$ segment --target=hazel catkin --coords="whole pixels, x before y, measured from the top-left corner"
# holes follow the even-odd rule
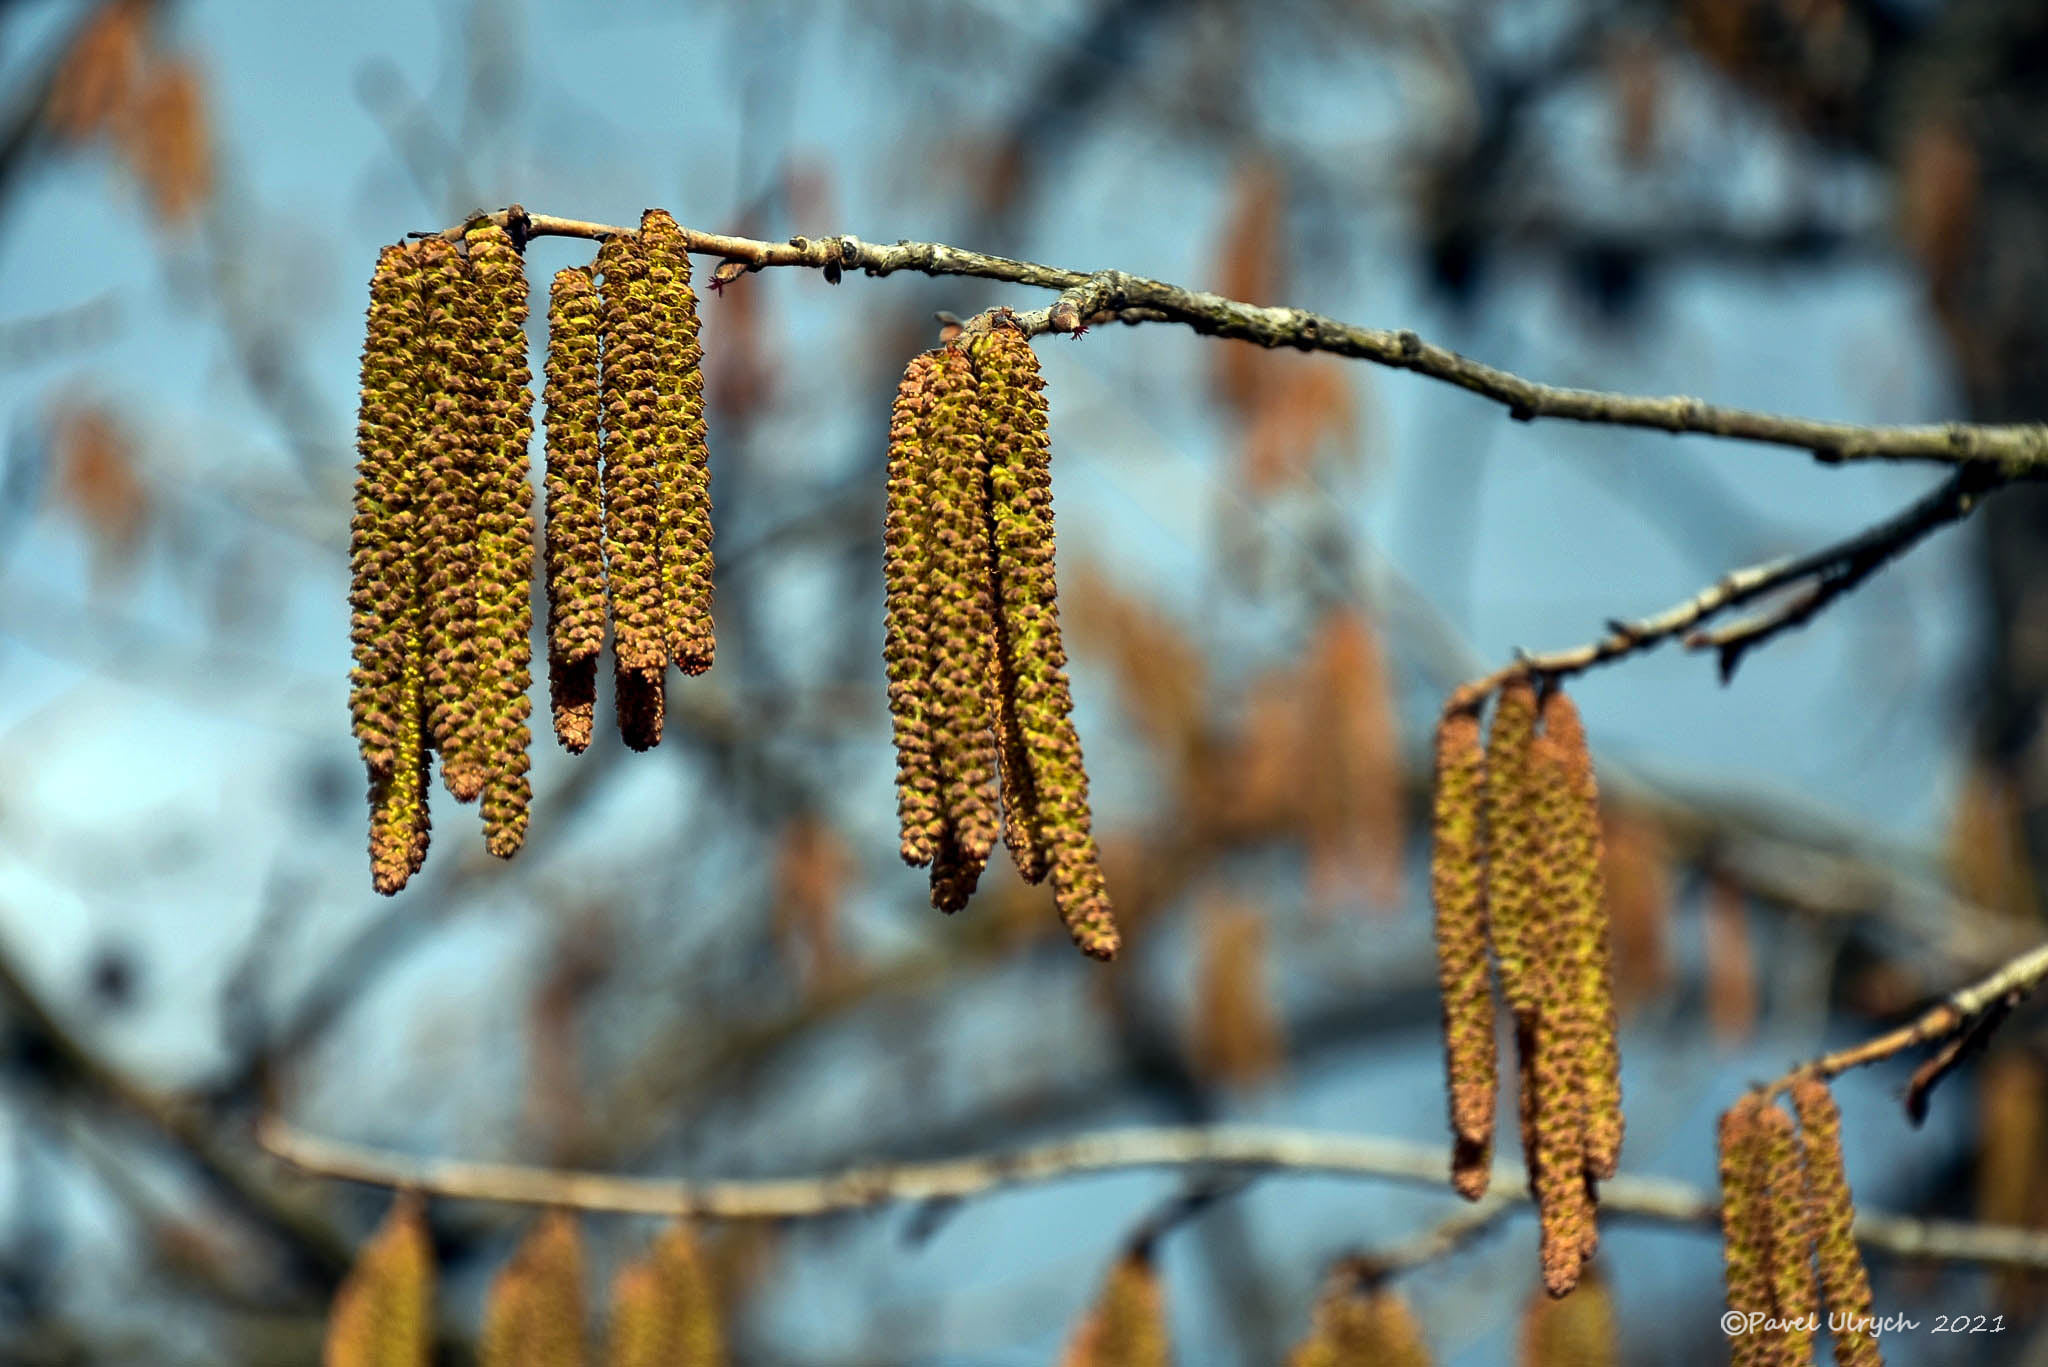
[[[1812,1361],[1815,1326],[1819,1310],[1819,1293],[1815,1278],[1813,1232],[1804,1153],[1792,1117],[1781,1107],[1775,1104],[1764,1106],[1760,1119],[1764,1135],[1769,1265],[1773,1318],[1782,1325],[1780,1356],[1785,1362],[1804,1363]]]
[[[646,273],[647,334],[652,345],[656,427],[653,434],[655,473],[659,488],[659,539],[662,582],[662,634],[666,653],[685,674],[697,675],[711,668],[716,651],[711,612],[713,581],[711,505],[698,320],[688,248],[676,220],[662,209],[645,211],[639,228]]]
[[[1770,1317],[1773,1300],[1770,1259],[1769,1142],[1762,1115],[1769,1104],[1753,1092],[1736,1101],[1720,1118],[1718,1140],[1725,1283],[1729,1310],[1740,1316]],[[1760,1330],[1731,1333],[1732,1362],[1737,1367],[1775,1360],[1776,1340]]]
[[[583,1341],[585,1320],[582,1247],[576,1219],[565,1210],[548,1211],[531,1229],[494,1279],[486,1301],[478,1354],[480,1367],[581,1367],[585,1359]]]
[[[1538,988],[1526,943],[1538,907],[1542,852],[1537,813],[1538,798],[1529,757],[1538,715],[1535,688],[1525,676],[1517,676],[1504,683],[1497,694],[1486,752],[1485,810],[1488,846],[1488,894],[1489,932],[1499,966],[1504,994],[1517,1013],[1534,1008]]]
[[[1166,1311],[1160,1279],[1149,1255],[1143,1251],[1126,1254],[1111,1269],[1094,1306],[1080,1324],[1061,1358],[1061,1367],[1170,1367],[1172,1356]]]
[[[399,1194],[375,1234],[363,1245],[352,1268],[332,1299],[322,1358],[327,1367],[427,1367],[432,1345],[435,1266],[421,1198],[410,1192]]]
[[[1453,1182],[1461,1194],[1474,1201],[1484,1194],[1490,1179],[1498,1082],[1497,1048],[1490,965],[1487,956],[1485,847],[1482,804],[1485,774],[1479,715],[1474,707],[1460,706],[1445,710],[1436,732],[1431,880],[1435,915],[1435,940],[1445,1036],[1451,1124],[1454,1138]]]
[[[928,441],[929,381],[938,358],[923,352],[907,364],[892,410],[884,527],[885,631],[884,655],[897,763],[898,811],[902,859],[915,867],[932,862],[941,822],[938,782],[935,770],[930,626],[934,610],[930,579],[930,491],[932,455]]]
[[[581,753],[591,742],[594,721],[597,667],[605,630],[605,574],[599,476],[600,447],[599,340],[600,307],[590,269],[574,266],[556,273],[550,292],[546,378],[546,549],[545,568],[548,609],[549,687],[555,735],[567,750]]]
[[[1792,1084],[1791,1098],[1798,1117],[1806,1157],[1807,1191],[1822,1294],[1833,1329],[1834,1356],[1838,1367],[1878,1367],[1882,1360],[1877,1335],[1872,1329],[1874,1310],[1868,1276],[1853,1233],[1854,1211],[1842,1156],[1841,1118],[1826,1081],[1807,1075]]]

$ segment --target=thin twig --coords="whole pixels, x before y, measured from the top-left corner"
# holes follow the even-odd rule
[[[260,1120],[257,1139],[273,1155],[307,1174],[380,1187],[412,1189],[441,1198],[675,1217],[762,1219],[812,1217],[902,1202],[968,1197],[1022,1185],[1142,1168],[1250,1169],[1258,1172],[1376,1178],[1443,1187],[1449,1158],[1443,1147],[1393,1139],[1238,1126],[1135,1129],[1081,1135],[1011,1152],[926,1162],[869,1165],[825,1175],[749,1180],[694,1182],[410,1156],[310,1135],[273,1116]],[[1856,1237],[1869,1249],[1905,1257],[1991,1266],[2048,1270],[2048,1233],[2024,1229],[1866,1213],[1857,1216]],[[1626,1175],[1601,1184],[1600,1206],[1606,1213],[1714,1230],[1720,1218],[1716,1197],[1682,1182]],[[1496,1169],[1493,1188],[1525,1203],[1523,1168],[1503,1162]]]
[[[880,277],[902,271],[985,279],[1059,291],[1061,298],[1048,309],[1014,316],[1028,332],[1077,331],[1099,320],[1179,323],[1205,335],[1346,356],[1421,374],[1502,404],[1519,421],[1546,418],[1747,440],[1802,449],[1826,461],[1911,460],[1954,465],[1989,464],[2009,478],[2048,470],[2048,424],[1941,424],[1866,426],[1724,407],[1686,396],[1637,396],[1542,384],[1470,359],[1406,330],[1370,329],[1297,308],[1264,307],[1117,271],[1077,272],[936,243],[903,241],[885,247],[845,235],[772,242],[683,228],[688,250],[735,264],[720,277],[772,267],[816,268],[835,284],[849,270]],[[562,236],[597,240],[632,231],[618,226],[538,214],[514,206],[468,220],[442,234],[452,238],[482,221],[497,223],[520,237]]]

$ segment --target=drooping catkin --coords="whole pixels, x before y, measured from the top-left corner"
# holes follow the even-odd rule
[[[399,1193],[380,1227],[359,1252],[355,1264],[335,1294],[330,1311],[323,1352],[323,1367],[426,1367],[431,1355],[435,1268],[421,1200],[415,1193]]]
[[[1605,1279],[1590,1268],[1573,1294],[1560,1300],[1545,1293],[1532,1295],[1526,1306],[1520,1334],[1520,1362],[1523,1367],[1611,1367],[1618,1359],[1614,1307]]]
[[[934,353],[922,353],[907,363],[892,410],[887,479],[887,508],[884,528],[886,611],[884,654],[897,763],[897,796],[902,859],[913,866],[929,864],[934,857],[941,820],[939,787],[935,769],[930,631],[934,609],[930,579],[930,488],[933,454],[928,441],[929,381],[938,361]]]
[[[727,1356],[722,1320],[717,1298],[704,1258],[688,1225],[674,1225],[662,1234],[645,1256],[620,1271],[613,1287],[606,1360],[610,1367],[725,1367]]]
[[[1535,1093],[1526,1100],[1536,1144],[1527,1154],[1532,1192],[1540,1209],[1542,1271],[1547,1290],[1555,1297],[1570,1291],[1597,1238],[1586,1181],[1586,1099],[1584,1091],[1592,1029],[1577,997],[1582,938],[1579,932],[1583,853],[1573,836],[1575,796],[1570,760],[1557,736],[1546,731],[1531,742],[1526,758],[1530,800],[1524,818],[1531,819],[1538,845],[1536,896],[1519,945],[1535,995],[1534,1004],[1517,1013],[1529,1019],[1534,1056],[1528,1074]]]
[[[1767,1224],[1770,1243],[1769,1262],[1773,1317],[1782,1327],[1780,1358],[1789,1363],[1809,1363],[1812,1359],[1820,1292],[1815,1280],[1813,1226],[1802,1143],[1789,1114],[1775,1103],[1764,1108],[1760,1118],[1765,1144]]]
[[[617,667],[623,672],[661,671],[667,663],[660,540],[658,345],[652,334],[646,250],[637,233],[607,237],[598,252],[602,305],[601,387],[603,415],[602,491],[608,590]]]
[[[591,742],[594,723],[597,666],[605,629],[605,575],[599,465],[600,451],[599,335],[601,311],[590,268],[570,267],[556,273],[550,292],[546,373],[546,583],[548,607],[549,685],[554,729],[559,742],[571,752],[582,752]]]
[[[1134,1251],[1120,1259],[1111,1269],[1094,1306],[1077,1328],[1061,1360],[1061,1367],[1171,1367],[1172,1355],[1162,1287],[1148,1253]]]
[[[425,640],[430,733],[441,762],[443,784],[460,801],[474,800],[482,791],[488,771],[477,726],[477,558],[479,535],[476,484],[483,434],[472,365],[478,342],[478,317],[466,260],[451,243],[431,238],[420,243],[427,310],[424,392],[429,412],[416,445],[425,467],[427,525],[420,561],[426,576]]]
[[[933,905],[950,912],[965,906],[997,837],[995,759],[988,694],[993,610],[989,588],[988,488],[987,460],[974,374],[965,353],[950,347],[939,352],[929,378],[932,463],[930,557],[933,750],[945,831],[935,845],[932,873]]]
[[[584,1360],[585,1315],[581,1242],[574,1217],[563,1211],[550,1211],[537,1222],[493,1282],[486,1303],[478,1356],[482,1367],[580,1367]]]
[[[530,734],[532,525],[528,453],[532,432],[532,401],[526,332],[527,286],[521,254],[505,229],[487,224],[467,234],[471,275],[477,302],[477,346],[471,361],[480,403],[475,491],[478,530],[476,603],[478,745],[486,773],[481,802],[488,850],[500,858],[510,857],[523,844],[531,791],[528,779]]]
[[[691,288],[691,264],[684,237],[674,218],[662,209],[645,211],[639,231],[645,255],[649,333],[653,346],[656,407],[655,464],[659,486],[663,637],[667,654],[685,674],[701,674],[711,667],[716,649],[712,620],[713,567],[711,505],[696,295]]]
[[[1525,942],[1536,914],[1541,882],[1542,842],[1539,831],[1530,755],[1537,719],[1535,688],[1525,676],[1509,679],[1498,692],[1486,750],[1485,811],[1487,832],[1489,929],[1506,999],[1519,1014],[1535,1007],[1537,986]]]
[[[1452,1177],[1458,1191],[1474,1201],[1484,1194],[1490,1179],[1498,1086],[1497,1044],[1490,968],[1487,953],[1486,859],[1483,804],[1486,764],[1477,709],[1462,706],[1444,711],[1436,731],[1432,861],[1435,938],[1444,1025],[1451,1125],[1454,1138]]]
[[[1853,1234],[1854,1208],[1842,1158],[1841,1117],[1825,1080],[1809,1076],[1796,1081],[1791,1090],[1806,1155],[1808,1193],[1823,1297],[1833,1329],[1834,1354],[1838,1367],[1878,1367],[1882,1360],[1877,1337],[1871,1328],[1874,1307],[1868,1277]]]
[[[987,469],[992,649],[987,676],[997,700],[993,718],[1003,782],[1004,836],[1021,875],[1033,882],[1050,872],[1057,908],[1075,944],[1094,957],[1113,958],[1120,942],[1092,827],[1087,780],[1078,733],[1071,719],[1073,703],[1058,615],[1047,399],[1035,352],[1022,331],[999,325],[969,343],[984,431],[982,456]]]
[[[1719,1120],[1718,1146],[1726,1294],[1730,1310],[1740,1315],[1770,1317],[1773,1300],[1770,1265],[1768,1139],[1761,1116],[1767,1105],[1756,1093],[1744,1094]],[[1774,1360],[1774,1340],[1762,1331],[1763,1320],[1757,1320],[1758,1329],[1731,1334],[1732,1362],[1738,1367]]]
[[[1316,1307],[1310,1334],[1290,1353],[1286,1367],[1428,1367],[1431,1360],[1423,1333],[1404,1297],[1388,1286],[1364,1290],[1351,1286],[1337,1286],[1323,1296]]]
[[[403,887],[424,857],[428,835],[427,785],[430,780],[426,710],[421,534],[425,524],[425,482],[412,454],[425,417],[423,252],[413,245],[385,247],[373,276],[362,363],[362,391],[358,422],[359,463],[351,532],[351,632],[355,663],[351,676],[351,712],[370,780],[370,850],[373,886],[388,895]]]
[[[1581,719],[1575,705],[1561,689],[1552,688],[1542,702],[1543,749],[1562,780],[1556,824],[1549,835],[1551,906],[1546,914],[1558,919],[1553,953],[1559,965],[1558,998],[1566,1019],[1560,1025],[1571,1040],[1584,1116],[1584,1166],[1588,1175],[1601,1180],[1615,1175],[1623,1133],[1609,919],[1605,902],[1605,865],[1597,783]]]

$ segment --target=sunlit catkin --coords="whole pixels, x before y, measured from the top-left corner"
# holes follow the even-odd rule
[[[415,1194],[399,1194],[379,1229],[361,1249],[354,1266],[335,1294],[329,1316],[322,1359],[325,1367],[426,1367],[431,1357],[435,1272],[422,1204]]]
[[[1729,1310],[1738,1316],[1762,1316],[1755,1331],[1745,1328],[1730,1335],[1733,1363],[1738,1367],[1775,1360],[1775,1339],[1760,1328],[1772,1309],[1769,1217],[1769,1142],[1761,1116],[1767,1104],[1753,1092],[1736,1101],[1720,1118],[1718,1139],[1725,1282]]]
[[[1542,841],[1536,812],[1537,800],[1529,757],[1537,719],[1537,698],[1528,678],[1517,676],[1499,689],[1487,745],[1485,810],[1488,847],[1488,909],[1490,933],[1508,1003],[1520,1013],[1536,1004],[1537,985],[1525,944],[1536,912],[1541,880]]]
[[[1520,942],[1535,995],[1534,1005],[1517,1011],[1528,1023],[1534,1054],[1527,1076],[1535,1092],[1523,1100],[1536,1143],[1527,1153],[1532,1191],[1539,1205],[1543,1278],[1550,1294],[1561,1297],[1575,1285],[1583,1259],[1590,1254],[1596,1234],[1585,1175],[1586,1101],[1584,1087],[1592,1031],[1574,991],[1579,978],[1578,891],[1583,876],[1572,830],[1574,802],[1572,768],[1558,738],[1546,731],[1532,742],[1527,755],[1531,823],[1539,844],[1536,897]]]
[[[486,771],[481,803],[488,850],[499,857],[510,857],[523,844],[530,799],[528,770],[531,664],[531,594],[533,531],[528,455],[533,426],[527,341],[527,284],[520,252],[504,229],[485,224],[466,235],[477,307],[477,345],[470,361],[480,407],[475,486],[478,534],[476,580],[477,716],[479,752]]]
[[[933,688],[930,631],[934,610],[930,577],[931,547],[930,490],[933,454],[928,438],[929,384],[938,360],[934,352],[915,356],[905,368],[892,410],[884,529],[886,612],[884,653],[897,762],[897,790],[901,856],[908,865],[926,865],[933,859],[942,818],[935,765],[933,715],[936,699]]]
[[[1815,1279],[1813,1226],[1802,1145],[1790,1114],[1774,1103],[1763,1108],[1759,1120],[1764,1135],[1769,1239],[1769,1267],[1773,1317],[1782,1324],[1781,1358],[1789,1363],[1806,1363],[1812,1360],[1820,1293]]]
[[[662,632],[666,653],[685,674],[697,675],[712,667],[715,649],[712,615],[713,566],[711,504],[696,294],[691,289],[691,263],[683,234],[672,215],[652,208],[643,214],[640,231],[646,270],[647,334],[654,351],[655,414],[654,457],[659,490],[659,538],[662,581]]]
[[[988,695],[992,637],[987,459],[973,370],[964,352],[950,347],[939,352],[928,381],[931,398],[929,438],[933,448],[930,545],[933,756],[940,789],[943,829],[935,844],[932,877],[932,904],[949,912],[966,905],[997,837],[996,764]]]
[[[479,533],[476,483],[485,433],[473,365],[480,342],[478,311],[465,258],[445,240],[428,239],[420,243],[427,311],[424,391],[429,409],[415,448],[424,464],[427,523],[420,560],[426,581],[425,641],[430,732],[446,788],[461,801],[473,800],[482,792],[488,771],[477,723],[477,576]]]
[[[599,335],[601,310],[590,269],[571,266],[556,273],[550,293],[546,371],[546,561],[550,698],[555,734],[565,749],[581,753],[592,740],[598,663],[605,629],[605,579],[599,463],[600,453]]]
[[[1078,1327],[1061,1360],[1061,1367],[1170,1367],[1172,1357],[1163,1290],[1149,1255],[1134,1251],[1114,1264],[1092,1309]]]
[[[1463,705],[1445,710],[1436,732],[1431,876],[1435,915],[1435,933],[1454,1146],[1452,1176],[1459,1193],[1476,1200],[1485,1192],[1490,1177],[1498,1086],[1496,1031],[1487,944],[1486,875],[1483,800],[1486,769],[1478,710]]]
[[[403,887],[424,857],[428,833],[428,773],[421,538],[425,484],[412,452],[424,419],[424,308],[420,248],[404,245],[384,248],[373,276],[362,366],[358,435],[359,459],[351,533],[351,631],[355,665],[351,677],[351,709],[370,784],[370,850],[373,885],[387,895]]]
[[[992,719],[1003,783],[1004,836],[1021,875],[1032,882],[1050,873],[1059,914],[1076,944],[1093,957],[1112,958],[1120,944],[1093,827],[1080,741],[1071,716],[1073,703],[1058,615],[1048,409],[1035,351],[1021,330],[999,325],[969,343],[982,423],[982,455],[987,471],[992,646],[986,675],[995,699]]]
[[[1882,1360],[1876,1335],[1871,1328],[1874,1306],[1867,1274],[1853,1234],[1854,1210],[1842,1156],[1840,1115],[1826,1082],[1810,1076],[1795,1082],[1790,1092],[1800,1124],[1807,1165],[1807,1187],[1823,1297],[1832,1326],[1835,1359],[1839,1367],[1878,1367]]]
[[[554,1210],[537,1222],[493,1282],[486,1304],[479,1348],[480,1367],[582,1367],[585,1317],[581,1242],[574,1216]]]

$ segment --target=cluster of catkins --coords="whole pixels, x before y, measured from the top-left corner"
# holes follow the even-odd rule
[[[1454,1139],[1453,1183],[1463,1195],[1477,1200],[1491,1179],[1497,1081],[1494,1002],[1488,945],[1514,1020],[1519,1062],[1521,1132],[1532,1194],[1540,1208],[1542,1280],[1554,1297],[1570,1292],[1597,1246],[1595,1183],[1616,1171],[1623,1130],[1597,788],[1580,718],[1567,696],[1553,685],[1541,697],[1530,679],[1517,675],[1498,689],[1490,732],[1482,747],[1479,700],[1455,696],[1436,732],[1433,888]]]
[[[505,228],[484,222],[453,240],[439,235],[384,248],[373,276],[363,361],[352,550],[352,716],[370,781],[370,850],[374,886],[393,894],[420,868],[427,849],[431,755],[453,797],[481,801],[488,849],[503,858],[520,848],[527,820],[533,523],[527,457],[533,422],[525,327],[528,294],[520,244]],[[642,750],[660,740],[666,663],[697,674],[711,665],[711,532],[695,301],[683,235],[669,214],[650,209],[638,232],[607,238],[592,269],[568,268],[554,279],[547,379],[547,574],[550,686],[556,735],[573,752],[591,741],[597,661],[610,608],[622,733]]]
[[[1842,1159],[1840,1115],[1825,1082],[1810,1075],[1796,1079],[1789,1088],[1793,1115],[1761,1093],[1746,1094],[1720,1118],[1719,1143],[1726,1286],[1730,1311],[1750,1318],[1731,1338],[1735,1367],[1811,1362],[1824,1307],[1839,1367],[1879,1367],[1881,1360],[1869,1282],[1853,1233],[1853,1205]]]
[[[966,904],[1000,834],[1023,878],[1034,883],[1050,877],[1061,918],[1080,949],[1100,959],[1114,956],[1119,940],[1091,827],[1088,797],[1057,615],[1046,401],[1035,355],[1025,335],[1000,317],[990,329],[913,359],[906,368],[893,409],[887,488],[885,653],[896,748],[902,856],[910,865],[931,865],[932,904],[950,912]]]

